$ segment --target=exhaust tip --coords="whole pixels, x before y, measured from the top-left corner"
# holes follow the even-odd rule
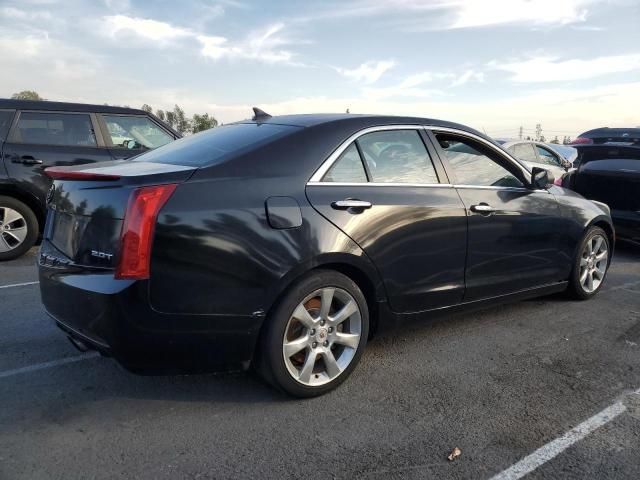
[[[85,344],[85,343],[70,336],[67,336],[69,340],[76,349],[83,353],[88,351],[91,350],[90,347]]]

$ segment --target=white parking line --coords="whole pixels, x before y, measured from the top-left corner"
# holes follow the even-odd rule
[[[4,378],[16,375],[37,371],[58,366],[90,359],[99,356],[99,352],[92,352],[74,357],[69,357],[24,367],[0,372],[0,378]]]
[[[0,286],[0,289],[12,288],[15,287],[26,286],[30,285],[39,284],[39,281],[36,281],[32,282],[27,282],[15,284],[6,285]]]
[[[491,480],[518,480],[554,458],[565,450],[586,437],[597,429],[612,421],[621,414],[625,412],[627,408],[622,401],[618,401],[585,421],[564,434],[560,437],[548,443],[510,467],[490,479]],[[632,393],[633,394],[640,394],[640,389]]]

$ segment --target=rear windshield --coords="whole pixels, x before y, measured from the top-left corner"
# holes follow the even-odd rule
[[[247,123],[248,124],[232,124],[215,128],[181,139],[145,153],[136,157],[133,161],[143,161],[197,167],[209,166],[221,162],[231,154],[237,154],[252,148],[269,143],[296,130],[301,127],[283,125]]]

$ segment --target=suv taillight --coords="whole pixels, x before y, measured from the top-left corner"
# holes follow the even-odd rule
[[[594,143],[592,139],[583,137],[576,137],[572,142],[571,140],[570,145],[593,144]]]
[[[116,279],[144,279],[149,278],[152,241],[158,213],[174,191],[177,184],[166,184],[139,188],[131,193],[125,215],[121,239],[120,257],[115,274]]]

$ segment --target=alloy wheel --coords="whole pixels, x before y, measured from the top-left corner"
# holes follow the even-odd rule
[[[27,223],[24,217],[18,211],[8,207],[4,207],[0,206],[0,253],[8,252],[20,246],[26,239],[28,232]]]
[[[579,279],[582,289],[587,293],[592,293],[598,289],[604,278],[608,264],[608,248],[606,239],[601,234],[596,234],[588,240],[582,252],[580,260],[580,274]]]
[[[345,371],[353,359],[359,346],[362,328],[361,312],[356,301],[346,290],[334,287],[326,287],[315,291],[306,297],[294,310],[286,326],[283,341],[283,355],[288,372],[297,381],[306,386],[320,386],[332,381]]]

